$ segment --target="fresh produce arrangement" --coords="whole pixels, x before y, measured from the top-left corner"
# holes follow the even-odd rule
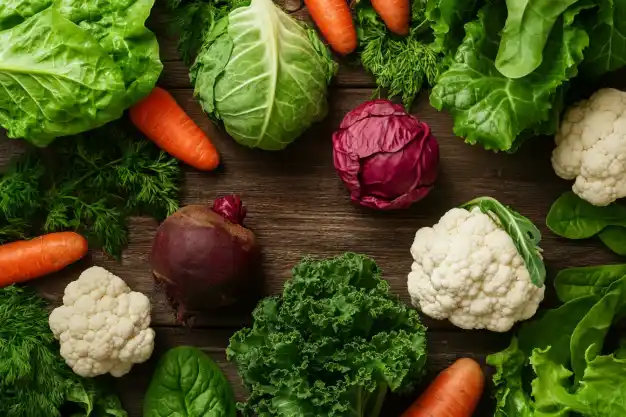
[[[478,195],[463,204],[437,189],[444,185],[448,145],[436,139],[443,125],[429,125],[427,116],[411,114],[411,104],[426,86],[432,107],[450,112],[454,134],[489,151],[513,153],[532,136],[554,136],[553,152],[532,157],[550,159],[556,177],[573,182],[545,214],[545,225],[556,243],[597,237],[617,257],[626,253],[626,92],[606,87],[584,95],[579,89],[626,65],[626,0],[603,1],[589,0],[303,0],[312,22],[300,21],[272,0],[168,0],[160,10],[179,39],[178,48],[188,68],[194,97],[206,115],[242,147],[281,152],[329,114],[328,94],[339,64],[351,59],[376,78],[375,97],[354,107],[317,142],[329,152],[338,183],[361,216],[397,216],[415,232],[405,273],[407,288],[393,288],[374,258],[352,252],[299,259],[279,294],[262,294],[265,259],[263,246],[271,240],[262,224],[279,229],[284,225],[259,222],[247,190],[230,190],[208,203],[206,196],[180,199],[186,172],[197,180],[228,175],[232,148],[220,155],[221,135],[207,134],[179,93],[156,85],[163,68],[156,36],[146,26],[155,0],[10,0],[0,3],[0,125],[10,139],[24,139],[23,149],[0,174],[0,417],[129,417],[112,385],[152,366],[153,375],[143,398],[143,417],[382,417],[395,399],[408,398],[401,417],[471,417],[491,399],[493,417],[623,417],[626,413],[626,345],[619,332],[626,310],[626,264],[590,265],[563,269],[553,276],[551,248],[537,224],[499,199]],[[170,329],[170,341],[160,342],[165,300],[176,324],[191,327],[195,318],[220,315],[254,298],[250,324],[238,327],[219,351],[185,345],[177,338],[189,329]],[[470,338],[511,331],[510,346],[479,361],[448,352],[445,365],[431,354],[449,341],[429,338],[424,320],[448,320],[446,332]],[[160,222],[144,248],[147,283],[121,268],[135,254],[128,250],[130,217],[149,216]],[[432,199],[445,200],[449,211],[412,219]],[[245,391],[236,393],[222,366],[236,368]],[[46,286],[65,284],[62,298]],[[553,289],[560,305],[545,304]],[[99,250],[112,259],[89,258]],[[282,241],[285,253],[299,252]],[[228,363],[210,358],[219,353]],[[395,251],[393,242],[380,243]]]
[[[78,376],[65,364],[48,324],[48,314],[45,301],[29,290],[21,287],[10,286],[0,289],[0,369],[2,376],[0,387],[0,415],[8,417],[58,417],[69,415],[76,417],[127,417],[127,413],[122,408],[119,399],[98,382]]]
[[[562,305],[545,313],[539,320],[524,324],[507,349],[489,356],[486,361],[497,369],[494,377],[497,405],[496,416],[516,416],[545,415],[618,416],[626,412],[626,404],[620,391],[624,375],[624,345],[612,347],[604,343],[612,327],[624,312],[626,284],[623,265],[615,266],[567,269],[560,272],[553,283]]]

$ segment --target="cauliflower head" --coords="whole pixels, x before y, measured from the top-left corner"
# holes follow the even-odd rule
[[[149,299],[142,293],[131,291],[123,280],[101,267],[91,267],[83,272],[78,279],[67,285],[64,292],[63,305],[53,310],[49,318],[49,325],[54,335],[60,342],[60,352],[62,356],[75,373],[83,377],[93,377],[108,373],[116,377],[127,375],[134,363],[142,363],[149,359],[153,351],[155,334],[154,330],[149,327],[151,318],[151,308]]]
[[[526,320],[533,316],[544,296],[545,286],[539,287],[532,284],[527,268],[512,239],[491,217],[476,207],[470,210],[455,208],[447,212],[435,226],[418,229],[411,250],[414,261],[408,279],[408,287],[413,305],[427,315],[438,320],[449,319],[455,326],[465,329],[486,329],[498,332],[506,332],[518,321]]]
[[[626,92],[608,88],[599,90],[588,99],[578,103],[568,109],[555,139],[557,145],[553,152],[551,160],[555,173],[563,179],[575,180],[572,190],[581,198],[594,205],[605,206],[626,195]]]

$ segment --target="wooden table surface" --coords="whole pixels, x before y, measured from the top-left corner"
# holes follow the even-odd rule
[[[561,268],[612,262],[617,260],[596,241],[568,241],[552,235],[545,226],[545,216],[551,204],[570,184],[557,178],[551,167],[550,156],[553,143],[549,137],[528,142],[516,155],[496,154],[466,144],[452,134],[451,117],[430,107],[427,92],[423,93],[413,106],[412,113],[431,126],[441,148],[441,173],[435,189],[427,198],[406,211],[377,212],[352,205],[333,167],[331,137],[346,112],[372,97],[374,80],[362,70],[343,62],[329,93],[330,111],[326,121],[316,125],[284,151],[273,153],[250,150],[238,145],[215,127],[194,100],[186,66],[179,60],[175,39],[163,33],[164,14],[158,5],[148,24],[159,36],[165,69],[159,84],[172,92],[183,107],[212,138],[223,158],[223,169],[212,174],[186,169],[182,204],[207,203],[219,195],[239,193],[248,207],[247,226],[255,232],[263,248],[265,281],[263,287],[266,294],[279,293],[293,266],[304,256],[327,257],[351,251],[367,254],[377,261],[396,294],[405,302],[409,302],[406,280],[412,261],[409,251],[416,229],[434,224],[448,209],[481,195],[488,195],[514,207],[537,224],[544,234],[542,244],[550,278]],[[143,397],[158,358],[167,349],[184,344],[202,348],[220,365],[235,389],[238,399],[245,399],[245,393],[234,367],[226,361],[224,351],[230,336],[238,329],[251,323],[250,309],[229,310],[197,318],[193,329],[178,327],[163,295],[154,288],[148,257],[157,222],[149,218],[134,218],[131,223],[130,245],[119,262],[109,259],[99,251],[65,271],[37,281],[34,285],[55,305],[60,304],[64,287],[90,265],[101,265],[124,279],[133,290],[145,293],[153,303],[153,325],[157,334],[155,353],[149,362],[134,367],[131,373],[117,381],[120,396],[131,417],[140,417]],[[431,376],[460,357],[470,356],[484,363],[485,356],[506,347],[512,335],[478,331],[463,331],[449,324],[424,318],[429,330],[428,370]],[[390,396],[382,416],[396,417],[415,396],[405,398]],[[0,168],[21,148],[18,141],[0,141]],[[486,391],[476,417],[493,416],[490,393]],[[295,1],[284,6],[300,18],[307,15]],[[554,292],[550,286],[543,307],[554,306]]]

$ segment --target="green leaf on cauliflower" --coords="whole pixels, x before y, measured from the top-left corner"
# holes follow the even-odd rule
[[[389,294],[389,284],[380,278],[380,270],[374,261],[364,256],[348,253],[343,256],[320,261],[306,259],[294,268],[292,279],[286,283],[282,296],[265,298],[255,309],[253,327],[241,330],[232,337],[227,351],[228,359],[236,363],[244,383],[252,393],[242,408],[247,415],[270,416],[342,416],[375,417],[379,415],[382,402],[388,390],[396,391],[409,388],[422,376],[426,355],[425,329],[419,320],[417,313]]]
[[[527,76],[517,79],[505,78],[494,65],[500,40],[500,33],[505,24],[507,12],[504,2],[494,2],[485,6],[479,11],[477,20],[466,24],[466,37],[457,51],[455,58],[449,69],[440,76],[430,96],[431,104],[438,110],[447,109],[454,116],[454,134],[464,138],[467,143],[482,145],[485,149],[497,151],[510,151],[516,149],[516,141],[553,117],[552,108],[558,89],[576,74],[577,67],[583,58],[582,51],[588,44],[588,38],[585,32],[573,23],[565,25],[563,17],[558,20],[549,36],[544,52],[545,58],[537,69]]]
[[[542,287],[546,276],[546,271],[540,247],[541,233],[537,227],[527,218],[510,208],[505,206],[495,199],[490,197],[478,197],[461,206],[469,210],[474,207],[478,207],[484,213],[490,216],[494,222],[502,227],[512,239],[520,255],[523,259],[530,276],[531,282],[538,287]]]

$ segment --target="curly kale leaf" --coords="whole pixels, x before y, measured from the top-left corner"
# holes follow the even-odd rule
[[[246,415],[256,414],[260,417],[279,416],[378,416],[386,393],[410,388],[422,375],[426,354],[426,329],[420,322],[417,313],[390,295],[388,283],[381,278],[379,269],[373,260],[361,255],[349,253],[339,257],[318,261],[307,258],[293,269],[293,280],[286,282],[282,297],[269,297],[262,301],[255,310],[253,327],[240,331],[233,336],[227,351],[228,359],[237,363],[242,379],[251,392],[248,402],[241,406]]]

